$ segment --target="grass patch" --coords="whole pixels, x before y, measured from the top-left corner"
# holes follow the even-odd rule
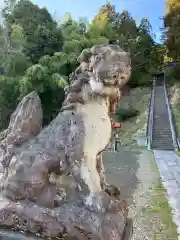
[[[138,228],[134,227],[135,235],[135,239],[144,240],[144,239],[155,240],[178,240],[177,228],[172,219],[172,214],[171,209],[168,204],[167,194],[161,182],[158,169],[156,162],[153,158],[153,152],[151,161],[147,161],[146,156],[142,163],[142,169],[146,169],[146,163],[147,165],[147,172],[145,171],[142,176],[142,182],[139,186],[138,196],[135,195],[134,201],[132,205],[132,211],[134,219],[137,224]]]
[[[176,82],[176,84],[170,85],[169,86],[167,90],[168,90],[168,94],[171,106],[173,118],[174,127],[175,127],[176,136],[179,137],[180,135],[180,120],[179,122],[180,116],[180,84]]]
[[[147,151],[147,147],[145,146],[136,146],[132,149],[142,152],[140,151]]]
[[[167,194],[162,183],[161,182],[160,178],[157,178],[152,184],[152,185],[148,191],[148,200],[146,206],[142,208],[142,216],[143,220],[142,224],[148,229],[150,234],[148,239],[155,240],[178,240],[177,227],[174,223],[172,219],[172,214],[171,209],[168,203]],[[151,165],[152,171],[158,171],[158,169],[155,161],[152,161]]]
[[[152,169],[158,171],[158,169],[157,165],[155,161],[155,158],[153,162],[152,160],[151,167]],[[153,153],[152,150],[151,152]]]
[[[180,157],[180,151],[176,151],[176,153],[175,151],[176,155]]]
[[[147,207],[143,209],[143,215],[146,215],[146,219],[147,217],[151,223],[155,233],[153,237],[153,240],[170,240],[168,239],[174,240],[178,240],[177,227],[173,221],[172,218],[172,214],[171,209],[168,203],[167,193],[159,177],[159,181],[153,184],[151,190],[151,196],[148,202],[148,203]],[[156,164],[154,160],[151,165],[153,171],[158,171],[157,165]]]
[[[180,109],[179,104],[175,104],[174,106],[170,106],[172,107],[172,111],[174,120],[175,129],[177,137],[179,137],[180,135],[180,120],[179,122],[180,116]]]
[[[157,233],[157,235],[155,239],[178,239],[177,228],[173,221],[172,220],[172,213],[168,203],[166,190],[164,188],[161,182],[153,187],[153,191],[154,193],[152,201],[148,209],[148,213],[150,218],[156,218],[156,216],[159,216],[161,220],[162,228],[163,231],[161,233]],[[163,233],[163,237],[162,235]]]

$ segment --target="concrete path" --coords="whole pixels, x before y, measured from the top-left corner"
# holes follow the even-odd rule
[[[164,200],[161,200],[161,197],[165,197],[167,195],[155,191],[156,187],[161,183],[159,172],[155,165],[155,162],[153,152],[145,150],[141,152],[134,150],[121,149],[120,152],[105,152],[104,156],[105,170],[108,184],[112,184],[120,188],[122,198],[126,200],[128,204],[129,208],[129,217],[133,217],[133,223],[134,227],[133,236],[132,240],[151,240],[158,239],[177,240],[177,237],[175,237],[174,232],[177,228],[166,225],[170,222],[163,221],[161,214],[163,210],[161,209],[152,213],[152,209],[157,209],[155,208],[160,207],[160,203],[156,203],[157,200],[164,203]]]
[[[169,204],[171,206],[173,215],[173,220],[174,222],[177,226],[177,231],[179,235],[179,240],[180,238],[180,157],[179,157],[172,151],[154,150],[154,154],[156,162],[159,168],[161,178],[164,186],[167,191]]]

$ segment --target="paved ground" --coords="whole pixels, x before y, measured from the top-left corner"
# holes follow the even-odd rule
[[[104,155],[105,160],[104,162],[106,171],[106,175],[108,183],[110,183],[120,188],[122,196],[128,201],[128,204],[131,204],[133,200],[133,193],[136,191],[139,180],[137,176],[137,173],[140,166],[138,159],[139,159],[140,152],[134,151],[122,151],[118,152],[106,152]]]
[[[105,158],[105,162],[106,174],[108,182],[117,186],[120,187],[121,191],[122,198],[126,199],[128,203],[130,210],[129,216],[133,217],[134,223],[134,229],[133,240],[178,240],[174,233],[176,232],[176,228],[172,223],[171,216],[171,212],[169,212],[168,221],[163,221],[167,216],[168,206],[166,198],[167,197],[166,192],[162,188],[160,193],[153,190],[158,186],[161,186],[161,182],[159,172],[155,163],[154,157],[152,152],[146,151],[141,152],[135,151],[125,151],[121,150],[119,153],[106,152],[104,156]],[[164,210],[162,209],[167,208]]]
[[[174,152],[170,151],[168,151],[154,150],[154,153],[157,164],[158,165],[162,181],[163,184],[167,191],[168,195],[169,204],[172,208],[173,215],[173,219],[176,225],[178,226],[177,231],[179,235],[180,235],[180,157],[177,156]],[[179,237],[180,240],[180,236]]]
[[[142,208],[146,205],[147,201],[147,196],[149,192],[149,188],[150,188],[152,184],[152,180],[157,180],[158,177],[156,173],[152,172],[151,164],[153,160],[152,153],[148,152],[143,153],[143,154],[138,151],[121,151],[117,153],[109,152],[105,154],[105,160],[106,174],[108,183],[110,183],[120,187],[121,191],[122,198],[126,200],[130,209],[129,215],[133,218],[134,224],[134,229],[133,240],[141,240],[148,239],[149,233],[149,229],[145,225],[142,220],[141,212]]]

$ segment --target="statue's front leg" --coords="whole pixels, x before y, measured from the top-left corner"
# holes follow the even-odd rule
[[[96,158],[96,164],[97,170],[99,174],[100,179],[100,183],[103,190],[105,189],[106,185],[105,173],[103,161],[103,152],[102,152],[98,154]]]
[[[99,174],[100,178],[100,183],[103,190],[104,191],[109,195],[117,198],[120,198],[120,191],[116,186],[109,184],[107,184],[105,175],[105,171],[103,161],[103,152],[102,152],[97,155],[97,170]]]
[[[92,158],[91,156],[83,156],[79,161],[75,161],[75,162],[72,167],[72,174],[75,180],[79,190],[81,193],[87,195],[87,194],[92,195],[94,194],[102,191],[100,184],[100,178],[96,168],[96,158]]]

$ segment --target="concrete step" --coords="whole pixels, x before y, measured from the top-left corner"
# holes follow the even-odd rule
[[[163,144],[152,144],[152,145],[155,149],[155,147],[159,148],[157,147],[162,148],[166,148],[164,149],[169,148],[173,148],[174,149],[173,145],[171,144],[165,144],[167,145]]]
[[[173,141],[158,141],[154,140],[153,143],[153,145],[162,145],[167,146],[165,145],[169,146],[171,143],[173,146]]]
[[[173,142],[169,141],[171,142],[157,141],[153,141],[153,146],[165,146],[163,147],[167,146],[165,147],[173,146]]]
[[[172,138],[165,138],[161,137],[163,138],[154,138],[154,142],[173,142]]]
[[[162,129],[155,128],[157,129],[153,129],[152,134],[156,134],[157,136],[161,135],[166,136],[172,136],[171,131],[167,131]]]
[[[162,135],[164,137],[168,137],[172,136],[171,132],[169,130],[169,132],[158,129],[156,130],[158,131],[154,130],[152,131],[152,135],[157,136],[157,137]]]
[[[173,144],[173,141],[171,140],[166,141],[168,140],[162,140],[164,139],[158,140],[154,139],[153,143],[156,144]]]
[[[174,151],[174,148],[172,147],[168,147],[164,148],[166,147],[152,146],[153,151],[154,150],[158,150],[169,151]]]

